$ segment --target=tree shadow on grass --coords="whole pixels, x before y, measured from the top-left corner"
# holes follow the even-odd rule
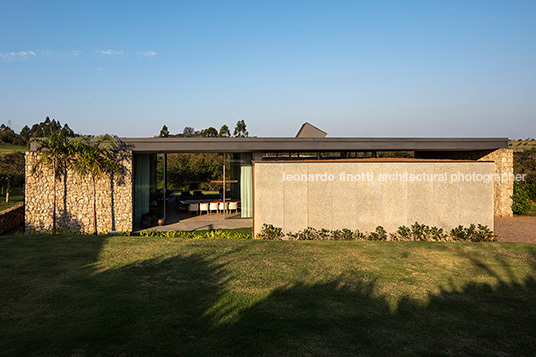
[[[496,273],[496,285],[474,282],[458,288],[445,286],[439,293],[429,294],[427,304],[408,297],[402,298],[394,309],[386,297],[375,293],[376,283],[346,276],[315,284],[295,283],[270,291],[266,297],[250,304],[246,293],[238,293],[231,288],[233,278],[225,263],[227,257],[198,254],[178,254],[172,257],[157,257],[103,270],[94,264],[98,259],[101,244],[89,238],[68,239],[50,239],[49,249],[56,249],[58,254],[39,254],[29,248],[48,270],[40,276],[35,271],[41,265],[17,270],[22,276],[8,274],[0,277],[1,289],[23,282],[25,288],[1,310],[1,331],[0,354],[91,355],[382,355],[534,355],[536,351],[536,282],[533,274],[522,280],[502,280]],[[472,255],[465,261],[483,274],[493,274],[495,269]],[[531,251],[531,271],[536,272],[536,251]],[[238,251],[225,253],[230,257],[241,256]],[[64,248],[69,244],[74,245],[72,251]],[[5,291],[0,296],[6,301]]]

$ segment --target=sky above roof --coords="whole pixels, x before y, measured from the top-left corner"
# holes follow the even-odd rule
[[[17,133],[25,124],[31,125],[49,116],[84,134],[108,133],[123,136],[156,136],[165,123],[172,134],[181,132],[185,126],[204,128],[226,124],[232,129],[238,120],[245,120],[251,136],[294,136],[303,122],[309,122],[333,136],[438,136],[536,138],[536,1],[195,1],[0,1],[0,122],[10,122]]]

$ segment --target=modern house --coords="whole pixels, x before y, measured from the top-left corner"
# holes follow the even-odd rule
[[[272,224],[288,232],[310,227],[333,229],[347,228],[367,231],[381,225],[391,232],[401,225],[409,225],[415,222],[447,228],[459,225],[482,224],[493,228],[493,216],[511,216],[511,197],[513,189],[513,157],[506,138],[391,138],[327,137],[325,133],[306,122],[296,137],[200,138],[121,138],[126,154],[122,164],[125,169],[124,174],[99,179],[97,194],[98,232],[132,231],[134,226],[150,208],[150,190],[156,186],[156,153],[222,153],[229,158],[233,197],[241,202],[241,218],[253,218],[253,233],[259,233],[263,224]],[[34,145],[26,155],[26,231],[52,229],[54,186],[56,190],[56,220],[58,228],[90,232],[92,225],[92,191],[86,180],[69,171],[55,185],[51,168],[43,167],[34,174],[30,171],[40,154]],[[413,158],[384,158],[382,152],[411,151]]]

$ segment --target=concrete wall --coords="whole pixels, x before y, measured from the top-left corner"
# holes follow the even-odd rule
[[[284,232],[295,232],[310,226],[315,228],[338,229],[344,228],[371,231],[381,224],[387,231],[395,231],[401,225],[409,226],[415,222],[450,229],[458,225],[483,224],[493,229],[493,182],[473,181],[451,182],[453,175],[492,175],[495,165],[491,162],[431,162],[427,161],[403,162],[355,162],[317,161],[313,162],[256,162],[254,166],[254,234],[259,233],[264,223],[283,228]],[[290,180],[284,176],[289,174],[318,179],[314,181]],[[412,174],[429,174],[427,181],[409,181]],[[406,180],[401,175],[397,181],[389,181],[397,172],[402,175],[407,172]],[[348,181],[347,174],[358,175],[360,180]],[[324,182],[317,174],[327,176]],[[341,180],[341,173],[345,173],[345,180]]]
[[[56,197],[56,225],[57,229],[89,233],[93,231],[93,188],[90,177],[82,178],[74,172],[70,170],[56,180],[55,193],[52,167],[42,165],[36,173],[32,174],[32,169],[41,154],[37,152],[27,152],[25,168],[26,174],[25,197],[25,232],[51,230],[53,226],[53,211],[54,193]],[[122,162],[123,174],[112,177],[104,176],[97,181],[96,188],[97,212],[97,225],[99,233],[107,233],[113,231],[132,231],[133,202],[132,195],[132,152],[127,152]]]
[[[419,158],[434,159],[472,160],[487,161],[493,161],[495,165],[494,170],[494,174],[504,175],[510,178],[513,173],[513,149],[503,148],[502,149],[492,150],[462,151],[441,151],[415,152],[415,157]],[[513,212],[511,208],[512,202],[511,196],[513,195],[513,180],[494,181],[494,215],[498,217],[513,217]]]

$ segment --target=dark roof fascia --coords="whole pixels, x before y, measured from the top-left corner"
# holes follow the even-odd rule
[[[119,138],[125,143],[125,148],[137,153],[214,152],[322,152],[357,151],[465,151],[492,150],[508,147],[508,138],[363,138],[334,137],[326,138],[263,137],[237,138]]]

